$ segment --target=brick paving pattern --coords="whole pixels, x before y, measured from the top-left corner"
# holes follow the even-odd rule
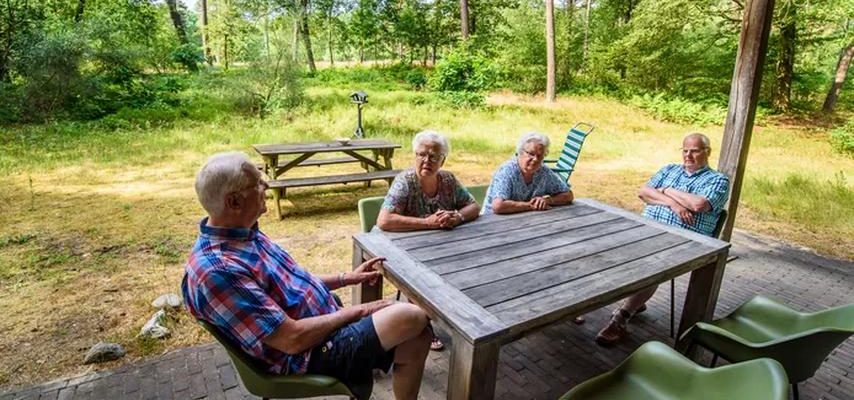
[[[578,383],[612,368],[645,341],[657,340],[672,344],[669,338],[669,287],[663,285],[649,305],[649,310],[635,318],[630,326],[632,334],[630,339],[611,349],[603,349],[592,342],[597,330],[606,322],[612,307],[587,314],[587,324],[578,327],[567,320],[501,348],[496,389],[496,399],[555,399]],[[244,389],[223,349],[214,343],[174,351],[158,358],[112,370],[15,389],[0,394],[0,400],[25,399],[254,399]],[[728,264],[715,316],[723,316],[757,293],[773,296],[800,310],[815,310],[854,302],[854,266],[851,262],[826,259],[773,241],[737,232],[731,254],[739,257]],[[831,354],[814,377],[800,385],[800,399],[853,400],[854,394],[854,338],[850,338]],[[427,400],[444,400],[447,386],[449,348],[442,352],[431,352],[428,359],[420,397]],[[377,400],[392,400],[391,377],[377,374],[373,397]],[[677,317],[687,284],[687,276],[677,279]]]

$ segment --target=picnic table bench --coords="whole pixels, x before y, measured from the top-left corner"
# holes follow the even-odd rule
[[[373,180],[384,180],[390,182],[401,170],[392,170],[392,159],[394,150],[402,146],[383,140],[372,139],[368,140],[354,140],[342,143],[341,141],[305,143],[252,145],[265,161],[260,167],[269,178],[268,184],[273,193],[277,216],[282,218],[280,200],[285,197],[288,188],[364,182],[368,187]],[[365,172],[336,175],[314,176],[291,178],[281,178],[287,171],[299,167],[352,163],[360,163]],[[317,154],[343,152],[344,157],[324,158],[311,158]],[[279,160],[281,156],[292,156],[292,158]],[[366,155],[359,152],[371,152]]]

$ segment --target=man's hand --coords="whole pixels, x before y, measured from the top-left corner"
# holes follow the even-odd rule
[[[689,210],[673,200],[673,204],[670,205],[671,210],[676,213],[680,220],[684,223],[690,225],[694,225],[694,214]]]
[[[546,210],[550,208],[548,201],[549,200],[543,197],[539,196],[531,199],[529,202],[533,210],[541,211]]]
[[[425,218],[426,221],[429,228],[434,229],[445,228],[445,226],[452,217],[452,213],[445,210],[439,210]]]
[[[382,299],[370,302],[361,304],[355,307],[359,307],[361,315],[361,318],[371,315],[376,312],[395,303],[395,301],[390,299]]]
[[[358,267],[350,273],[345,274],[345,285],[353,285],[362,283],[367,281],[369,285],[374,285],[381,274],[376,265],[385,261],[385,257],[375,257],[364,262]]]

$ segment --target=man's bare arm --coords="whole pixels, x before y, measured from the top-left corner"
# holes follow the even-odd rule
[[[263,339],[264,343],[270,346],[288,354],[298,354],[306,351],[319,344],[334,331],[341,327],[371,314],[393,303],[391,300],[380,300],[372,302],[343,308],[333,313],[296,320],[287,318],[272,334]]]
[[[710,211],[711,206],[706,198],[702,196],[682,191],[670,187],[662,189],[662,193],[678,202],[680,205],[695,213]]]

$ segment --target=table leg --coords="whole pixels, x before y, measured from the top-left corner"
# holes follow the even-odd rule
[[[692,272],[690,278],[678,331],[677,339],[698,321],[708,321],[712,319],[717,302],[728,255],[728,249],[719,254],[716,260],[707,265]],[[695,358],[696,348],[689,340],[679,340],[676,344],[676,349],[690,358]]]
[[[352,289],[351,302],[353,305],[365,303],[372,301],[382,299],[383,278],[381,275],[374,285],[370,285],[366,282],[358,285],[354,285]],[[354,270],[365,261],[367,256],[359,245],[354,242],[353,249],[352,267]]]
[[[467,400],[471,399],[486,400],[492,399],[494,395],[500,346],[497,341],[474,345],[454,331],[452,343],[452,352],[450,361],[447,400]]]

